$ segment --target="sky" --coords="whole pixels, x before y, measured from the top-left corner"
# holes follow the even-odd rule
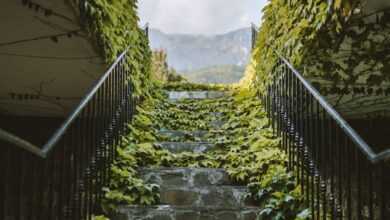
[[[139,0],[139,13],[141,26],[148,22],[152,28],[159,29],[164,32],[169,33],[195,34],[210,35],[225,33],[240,28],[249,27],[251,23],[259,24],[261,19],[261,10],[268,0]]]

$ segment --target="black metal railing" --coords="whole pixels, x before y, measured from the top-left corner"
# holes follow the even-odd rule
[[[300,184],[306,200],[312,211],[312,219],[351,219],[356,220],[371,219],[390,220],[390,165],[386,160],[390,158],[390,150],[377,153],[364,141],[304,77],[284,58],[278,54],[279,59],[272,72],[272,79],[265,85],[266,91],[261,96],[274,127],[275,131],[282,139],[282,146],[288,156],[288,168],[295,173]]]
[[[29,219],[34,220],[90,219],[93,213],[98,210],[99,204],[103,196],[101,189],[108,181],[111,162],[115,159],[117,145],[134,113],[137,100],[132,97],[132,89],[130,72],[126,65],[127,50],[121,54],[108,70],[96,83],[69,117],[43,147],[39,148],[4,131],[0,130],[0,144],[1,148],[0,163],[2,170],[0,177],[0,219],[9,220]]]
[[[150,26],[149,23],[146,23],[143,29],[146,37],[149,41],[150,30]]]
[[[256,46],[257,36],[258,38],[258,32],[259,34],[257,26],[253,23],[251,23],[251,49],[254,50]]]

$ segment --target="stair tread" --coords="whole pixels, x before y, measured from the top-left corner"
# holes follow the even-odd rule
[[[183,187],[173,186],[161,186],[160,199],[161,204],[178,205],[186,205],[194,207],[210,206],[221,207],[245,207],[252,204],[248,197],[248,192],[246,187],[234,186],[213,186],[193,187],[189,187],[181,186]]]
[[[117,219],[146,220],[256,220],[257,216],[261,209],[256,207],[234,208],[203,207],[179,206],[161,205],[156,206],[123,206],[118,209],[118,215]]]
[[[234,207],[226,207],[206,206],[196,206],[198,207],[183,205],[173,205],[162,204],[158,205],[147,205],[149,206],[141,205],[128,205],[118,206],[119,210],[135,209],[139,208],[143,209],[160,210],[170,209],[185,210],[189,209],[190,210],[198,210],[196,211],[208,210],[212,211],[213,210],[229,210],[233,211],[248,210],[261,210],[261,208],[259,207],[254,206]]]
[[[201,186],[224,185],[233,185],[233,183],[230,179],[227,173],[224,169],[200,168],[149,168],[145,169],[140,169],[140,175],[146,182],[158,184],[162,186],[185,186],[194,187]]]
[[[155,145],[167,150],[173,153],[191,152],[200,153],[202,153],[213,149],[217,146],[213,143],[207,142],[156,142]]]
[[[215,99],[225,97],[229,94],[227,92],[219,91],[167,91],[168,97],[169,100],[173,101],[185,99],[193,99],[197,100],[208,99]]]
[[[218,130],[222,130],[223,126],[227,123],[225,120],[212,120],[214,121],[210,121],[203,125],[207,126],[205,127],[195,127],[193,131],[197,131],[200,129],[215,130],[220,131]],[[178,123],[174,125],[174,128],[171,124],[166,127],[163,126],[160,130],[165,130],[178,131],[182,131],[188,129],[188,125],[186,124],[182,124]]]
[[[175,130],[174,130],[161,130],[157,132],[160,137],[164,137],[170,139],[190,138],[197,139],[204,141],[209,131],[200,130],[196,131]]]

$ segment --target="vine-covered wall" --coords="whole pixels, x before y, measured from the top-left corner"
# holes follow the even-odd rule
[[[135,96],[148,96],[153,83],[151,79],[151,53],[149,46],[148,39],[143,29],[138,26],[139,18],[137,14],[137,0],[73,0],[73,5],[79,5],[81,21],[91,36],[100,52],[105,58],[108,64],[113,62],[119,54],[128,49],[127,58],[127,67],[131,72],[131,80],[134,90]]]
[[[253,86],[261,90],[268,81],[271,71],[277,60],[276,51],[289,59],[320,91],[341,113],[350,118],[360,118],[386,116],[390,105],[390,55],[389,51],[390,41],[390,2],[383,0],[304,0],[270,0],[264,11],[264,15],[253,56],[245,77],[241,83],[247,86]]]

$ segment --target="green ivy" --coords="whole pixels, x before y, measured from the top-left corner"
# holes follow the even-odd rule
[[[390,93],[390,78],[388,73],[390,69],[388,51],[390,44],[390,11],[388,7],[375,11],[369,8],[369,0],[336,0],[332,1],[322,0],[269,0],[269,4],[263,9],[264,14],[255,48],[252,54],[251,61],[246,70],[245,76],[241,82],[241,86],[249,88],[253,87],[262,92],[270,80],[278,58],[275,52],[279,53],[285,57],[309,79],[334,106],[339,107],[340,112],[353,110],[356,117],[364,117],[369,113],[376,114],[379,109],[387,110],[388,106],[384,107],[380,105],[387,100]],[[362,100],[366,105],[358,107]]]
[[[169,82],[164,84],[164,89],[172,91],[202,91],[206,90],[211,91],[223,91],[228,89],[229,88],[227,85],[219,84],[208,85],[204,84],[189,83],[183,82]]]
[[[129,77],[129,82],[131,82],[134,89],[134,97],[149,96],[151,92],[155,87],[155,83],[152,79],[151,75],[151,58],[152,54],[149,45],[147,37],[143,30],[138,25],[139,19],[137,13],[137,0],[85,0],[83,6],[86,14],[87,28],[91,36],[95,41],[98,49],[106,59],[107,64],[111,64],[115,61],[119,54],[127,50],[126,61],[126,68],[130,71],[131,79]]]
[[[214,100],[196,101],[182,101],[174,104],[167,102],[163,95],[145,100],[142,106],[138,107],[138,113],[129,127],[131,131],[125,139],[124,145],[118,149],[118,159],[112,169],[112,177],[109,187],[105,188],[106,193],[105,204],[107,210],[114,210],[118,205],[129,204],[159,204],[159,187],[142,182],[138,177],[137,170],[141,167],[188,167],[221,168],[225,169],[233,181],[240,185],[248,185],[252,199],[263,209],[261,216],[265,219],[308,219],[309,213],[303,203],[302,196],[294,176],[286,170],[286,155],[280,150],[280,140],[274,136],[268,119],[257,97],[252,92],[246,91],[236,92],[232,98],[223,98]],[[208,142],[217,143],[217,149],[204,153],[195,153],[187,152],[175,154],[161,148],[154,143],[167,138],[157,134],[161,128],[183,130],[189,130],[193,128],[207,130],[208,134],[204,137]],[[206,125],[218,117],[213,114],[206,114],[217,110],[226,123],[221,129]],[[196,140],[194,136],[183,136],[176,141],[191,141]]]

